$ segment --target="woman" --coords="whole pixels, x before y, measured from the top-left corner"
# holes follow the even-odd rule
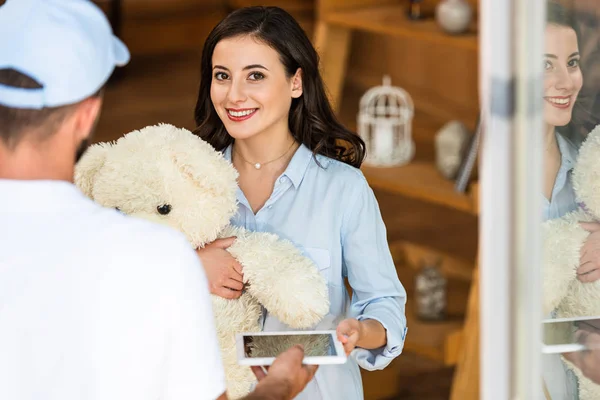
[[[320,367],[315,377],[298,399],[363,400],[363,393],[359,365],[368,370],[382,369],[401,353],[406,333],[405,305],[406,293],[398,278],[386,240],[386,230],[373,192],[359,169],[365,155],[364,142],[337,122],[327,99],[318,68],[318,56],[310,41],[296,21],[287,12],[275,7],[251,7],[235,11],[217,25],[206,40],[202,56],[200,88],[195,113],[197,128],[194,132],[210,143],[230,160],[239,173],[238,212],[231,223],[251,230],[272,232],[294,243],[312,259],[328,282],[331,312],[315,329],[336,329],[347,353],[354,353],[345,365]],[[231,242],[221,241],[199,251],[213,293],[228,298],[238,297],[243,287],[241,268],[224,250]],[[262,320],[264,331],[290,330],[265,311]],[[344,283],[345,277],[354,291],[350,300]]]
[[[545,162],[544,191],[544,215],[545,219],[557,218],[576,208],[575,195],[568,175],[574,165],[577,153],[575,146],[557,131],[557,127],[567,126],[571,120],[573,109],[583,82],[580,66],[580,59],[577,36],[572,15],[556,3],[548,3],[548,22],[545,34],[544,118],[545,122],[544,153]]]
[[[583,79],[579,63],[580,59],[577,35],[573,16],[557,3],[548,2],[547,25],[545,29],[544,82],[544,158],[545,162],[543,204],[544,220],[559,218],[578,207],[570,177],[577,155],[577,150],[573,143],[556,130],[569,124],[572,117],[572,112],[583,83]],[[543,368],[546,397],[556,400],[561,399],[578,399],[577,380],[572,371],[567,370],[559,355],[545,355],[543,359]]]

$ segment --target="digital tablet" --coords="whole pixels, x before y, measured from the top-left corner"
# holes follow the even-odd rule
[[[580,329],[584,328],[589,331],[597,330],[600,335],[600,317],[595,316],[591,317],[579,317],[569,318],[549,319],[543,320],[543,341],[542,352],[545,354],[558,354],[562,353],[589,350],[590,348],[578,342],[576,332]]]
[[[259,332],[241,333],[236,335],[237,358],[240,365],[257,366],[268,366],[272,364],[277,356],[296,344],[303,344],[305,355],[302,363],[311,365],[342,364],[347,360],[342,343],[338,339],[335,331],[321,331],[294,331],[272,332]]]

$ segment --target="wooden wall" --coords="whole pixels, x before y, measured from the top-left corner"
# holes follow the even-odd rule
[[[122,38],[129,47],[133,55],[157,54],[193,50],[201,50],[204,40],[216,22],[226,14],[222,0],[123,0],[123,15]]]
[[[477,50],[433,44],[428,42],[378,34],[354,31],[352,35],[352,41],[341,105],[342,113],[346,123],[351,123],[358,109],[358,97],[370,88],[381,84],[383,75],[391,75],[392,85],[401,87],[409,92],[415,104],[416,116],[425,129],[414,132],[417,143],[417,153],[425,158],[433,158],[433,143],[435,132],[450,120],[457,119],[466,124],[469,129],[475,129],[479,110],[478,83],[479,75]],[[425,9],[432,13],[438,0],[424,0]],[[474,18],[478,15],[477,0],[469,0],[475,11]],[[399,3],[389,0],[376,0],[384,4]],[[349,2],[338,0],[346,6]],[[351,0],[356,3],[362,0]]]
[[[308,34],[312,35],[314,16],[314,0],[273,0],[269,1],[233,0],[122,0],[122,38],[129,47],[133,55],[142,55],[201,50],[203,42],[210,31],[218,21],[226,16],[228,12],[239,7],[251,5],[278,5],[287,10],[296,17]],[[106,8],[111,1],[105,0],[95,1]]]

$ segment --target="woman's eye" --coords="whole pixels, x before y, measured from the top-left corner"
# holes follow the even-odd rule
[[[573,59],[568,62],[568,66],[572,68],[580,66],[579,65],[579,59]]]
[[[227,79],[227,74],[226,74],[222,72],[218,72],[213,76],[218,80],[222,80]]]
[[[259,72],[253,72],[250,74],[251,80],[260,80],[264,79],[265,75]]]
[[[549,61],[545,60],[544,63],[544,69],[547,70],[551,69],[552,68],[552,64]]]

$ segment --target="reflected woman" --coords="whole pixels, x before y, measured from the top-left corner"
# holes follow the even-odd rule
[[[545,31],[544,80],[544,117],[545,127],[543,144],[544,150],[543,214],[544,220],[559,218],[578,207],[571,180],[571,173],[577,157],[577,147],[559,132],[560,128],[568,125],[571,120],[574,106],[583,83],[583,78],[580,67],[580,58],[577,33],[573,15],[556,3],[549,2],[547,9],[547,23]],[[546,396],[554,400],[578,399],[577,379],[572,371],[568,370],[559,355],[544,355],[542,366]]]

